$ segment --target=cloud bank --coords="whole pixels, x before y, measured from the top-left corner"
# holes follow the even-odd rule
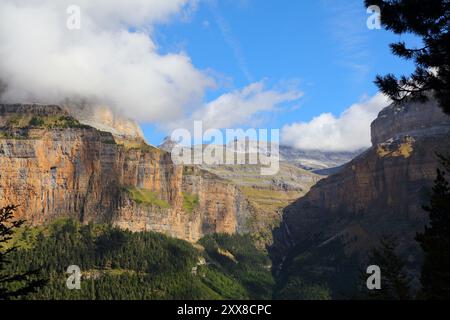
[[[387,97],[379,93],[371,98],[355,104],[346,109],[341,115],[337,117],[330,113],[326,113],[314,118],[309,122],[302,122],[290,124],[283,127],[281,132],[282,142],[287,145],[300,149],[330,151],[355,151],[359,149],[369,147],[371,143],[370,127],[371,123],[377,116],[380,111],[390,103]]]
[[[260,116],[278,110],[283,104],[296,101],[301,98],[303,92],[288,86],[281,88],[266,88],[264,81],[250,83],[246,87],[223,94],[213,101],[204,101],[206,90],[217,87],[217,81],[208,73],[195,67],[186,52],[175,52],[163,54],[152,38],[154,28],[158,24],[182,18],[195,10],[198,0],[78,0],[74,2],[69,0],[1,0],[0,5],[0,84],[3,102],[16,102],[60,103],[68,98],[85,98],[109,105],[138,121],[157,124],[161,128],[171,129],[181,127],[190,128],[194,120],[203,120],[205,128],[229,128],[252,125],[260,121]],[[378,95],[369,100],[352,106],[338,117],[326,113],[307,123],[295,123],[285,126],[282,131],[283,142],[298,148],[329,150],[352,150],[368,146],[370,142],[370,123],[387,101],[383,96]],[[81,30],[71,30],[67,28],[68,8],[73,3],[81,8]]]
[[[269,110],[284,100],[291,100],[296,94],[263,89],[261,83],[255,83],[242,90],[223,95],[215,101],[204,102],[205,90],[217,87],[216,81],[207,73],[196,68],[187,54],[183,52],[161,54],[157,44],[151,39],[155,24],[167,22],[174,18],[182,18],[194,10],[198,0],[95,0],[60,1],[46,0],[1,0],[0,5],[0,78],[8,85],[1,99],[6,102],[59,103],[67,98],[88,99],[111,106],[140,122],[154,123],[167,128],[188,119],[204,119],[218,127],[235,125],[261,110]],[[69,30],[66,25],[68,17],[67,8],[74,3],[81,9],[81,29]]]
[[[149,36],[153,24],[165,21],[175,14],[180,14],[194,1],[184,0],[161,1],[156,0],[109,1],[103,0],[97,1],[80,0],[75,2],[81,7],[81,30],[69,30],[66,26],[68,1],[19,1],[7,0],[0,3],[0,77],[6,81],[8,86],[3,98],[7,101],[54,103],[68,97],[91,98],[108,104],[126,112],[129,116],[142,121],[168,121],[181,115],[183,109],[201,101],[206,88],[214,85],[214,81],[204,73],[193,66],[189,57],[183,53],[161,55],[156,45]]]

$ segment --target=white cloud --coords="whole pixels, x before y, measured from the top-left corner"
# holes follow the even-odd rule
[[[123,25],[141,26],[145,25],[150,26],[155,23],[160,22],[166,22],[173,15],[185,12],[189,12],[190,8],[194,8],[198,0],[129,0],[125,1],[121,0],[78,0],[69,2],[78,5],[94,19],[97,25],[104,27],[119,27]]]
[[[9,84],[3,98],[9,102],[18,102],[29,101],[47,103],[57,103],[67,97],[81,97],[94,98],[126,112],[130,116],[141,121],[156,122],[172,121],[182,116],[187,109],[200,105],[206,89],[214,85],[214,80],[205,73],[195,68],[187,55],[183,53],[160,54],[157,45],[151,40],[151,29],[154,24],[167,21],[174,15],[183,13],[195,4],[197,0],[132,0],[128,1],[104,0],[53,1],[49,0],[26,1],[22,0],[2,0],[0,4],[0,77]],[[81,7],[81,30],[66,29],[67,7],[74,2]]]
[[[281,134],[282,143],[301,149],[331,151],[352,151],[371,146],[370,126],[372,121],[376,118],[379,112],[390,103],[387,97],[379,93],[371,98],[355,104],[346,109],[338,118],[330,113],[324,113],[308,122],[294,123],[283,127]]]
[[[285,103],[296,101],[302,97],[303,93],[289,86],[287,88],[279,90],[273,89],[266,89],[264,82],[257,82],[249,85],[243,89],[224,94],[216,99],[206,104],[201,108],[194,112],[191,118],[188,122],[192,123],[195,120],[202,120],[204,128],[233,128],[239,126],[247,126],[259,120],[263,113],[276,111],[277,107]],[[173,127],[185,127],[190,128],[184,123],[176,123]]]
[[[152,39],[154,24],[167,22],[174,16],[183,17],[195,10],[198,0],[79,0],[75,1],[67,0],[1,0],[0,5],[0,79],[8,84],[2,99],[7,102],[59,103],[68,98],[87,98],[113,107],[140,122],[150,122],[158,124],[166,129],[175,123],[191,126],[193,120],[204,120],[206,126],[224,128],[254,120],[256,115],[265,111],[272,111],[280,104],[298,99],[301,93],[296,90],[265,90],[263,83],[254,83],[243,89],[226,94],[211,102],[204,102],[205,90],[217,86],[213,71],[200,71],[193,65],[189,56],[182,52],[161,54],[157,45]],[[65,11],[73,3],[81,8],[81,30],[67,30],[66,23],[69,14]]]

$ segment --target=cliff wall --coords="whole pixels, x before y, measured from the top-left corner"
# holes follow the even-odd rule
[[[71,217],[86,223],[90,222],[109,223],[135,231],[147,230],[161,232],[190,241],[196,241],[204,235],[215,232],[232,233],[245,231],[247,210],[246,203],[237,188],[216,176],[200,169],[173,165],[169,153],[147,145],[140,139],[132,141],[118,140],[111,134],[80,123],[59,106],[37,105],[0,105],[0,205],[19,204],[18,216],[33,225],[43,224],[62,217]]]
[[[399,245],[399,253],[407,260],[409,272],[417,279],[421,256],[420,250],[414,239],[416,233],[423,230],[428,218],[422,206],[428,203],[428,197],[440,163],[436,153],[448,154],[450,147],[450,117],[444,114],[433,100],[425,104],[407,103],[400,106],[392,105],[383,110],[372,125],[372,147],[349,163],[338,173],[320,181],[306,195],[284,209],[281,227],[274,232],[275,242],[271,252],[275,262],[281,269],[292,268],[296,256],[308,254],[315,257],[309,268],[333,282],[344,278],[344,273],[352,269],[354,277],[370,248],[379,245],[380,238],[386,235],[398,237]],[[351,286],[348,281],[337,290]],[[309,265],[304,260],[302,266]]]

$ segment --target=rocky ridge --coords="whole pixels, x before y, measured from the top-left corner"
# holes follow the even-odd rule
[[[450,118],[439,109],[435,101],[431,100],[427,104],[405,103],[400,106],[393,104],[382,111],[372,125],[372,147],[343,167],[341,171],[318,182],[307,195],[294,202],[284,210],[281,227],[274,232],[275,242],[271,254],[281,273],[293,268],[307,273],[313,272],[316,279],[331,283],[337,291],[341,292],[351,287],[347,275],[354,280],[365,255],[372,246],[378,245],[380,237],[391,234],[399,239],[399,252],[408,263],[408,272],[417,280],[421,257],[420,251],[414,237],[417,232],[422,230],[427,221],[427,216],[421,205],[427,204],[427,195],[435,178],[439,162],[436,153],[446,154],[450,149]],[[294,262],[303,257],[301,267]]]
[[[86,223],[90,222],[109,223],[135,231],[149,230],[163,233],[193,242],[209,233],[234,233],[246,230],[248,212],[247,203],[238,188],[217,176],[198,168],[173,165],[169,154],[146,144],[139,138],[129,139],[121,135],[120,139],[111,133],[99,130],[80,122],[65,108],[58,106],[30,104],[0,105],[0,205],[19,204],[18,218],[25,218],[30,225],[44,224],[63,217],[70,217]]]

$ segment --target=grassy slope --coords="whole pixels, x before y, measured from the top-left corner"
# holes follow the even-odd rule
[[[164,209],[170,208],[170,204],[166,201],[158,198],[156,194],[153,191],[145,189],[133,187],[129,187],[124,190],[129,193],[131,199],[137,203],[140,204],[148,206],[156,206],[161,208]]]

